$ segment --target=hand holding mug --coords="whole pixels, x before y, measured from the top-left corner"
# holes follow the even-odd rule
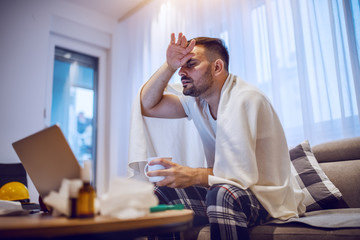
[[[149,164],[152,160],[157,159],[164,159],[170,161],[172,160],[172,157],[149,157],[147,160],[147,164],[145,165],[144,172],[145,176],[147,176],[150,182],[157,182],[161,181],[165,179],[165,176],[148,176],[148,172],[152,171],[165,169],[165,166],[161,165],[162,164],[157,164],[151,165]]]

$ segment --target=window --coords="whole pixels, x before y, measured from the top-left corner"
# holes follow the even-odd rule
[[[356,79],[353,74],[359,63],[352,64],[356,58],[356,51],[349,52],[349,49],[356,49],[355,45],[349,40],[348,35],[352,36],[355,28],[347,32],[344,10],[346,8],[341,1],[295,1],[273,0],[271,1],[258,1],[251,11],[252,33],[255,57],[256,79],[255,85],[262,89],[272,102],[283,124],[288,142],[292,147],[304,139],[310,139],[313,144],[343,137],[350,137],[359,134],[359,116],[356,95]],[[354,17],[348,21],[351,26],[356,23],[358,4],[352,4],[352,14],[348,11],[348,16]]]
[[[96,149],[97,103],[97,89],[98,59],[93,57],[69,50],[63,48],[55,47],[53,78],[52,97],[50,125],[59,124],[71,148],[79,162],[81,166],[84,160],[92,160],[93,164],[93,175],[95,180]]]
[[[359,64],[360,58],[360,9],[359,0],[340,1],[329,1],[325,0],[313,1],[261,0],[228,1],[224,4],[216,4],[220,1],[200,1],[195,4],[183,4],[192,0],[176,1],[167,0],[146,7],[141,14],[137,13],[123,23],[129,33],[121,39],[125,43],[121,53],[130,64],[125,65],[122,72],[124,79],[131,79],[132,90],[130,102],[144,83],[164,61],[170,33],[183,32],[189,38],[200,36],[220,37],[224,39],[230,54],[230,72],[239,76],[248,82],[260,88],[271,101],[283,125],[289,146],[295,146],[304,139],[308,139],[312,145],[328,141],[360,135],[359,111],[360,107],[360,84],[359,80],[360,70]],[[174,82],[179,82],[179,76],[175,75]],[[140,33],[139,28],[148,29]],[[127,49],[137,49],[133,51],[128,52]]]

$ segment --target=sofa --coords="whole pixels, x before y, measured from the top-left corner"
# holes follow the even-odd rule
[[[310,240],[315,239],[328,240],[339,240],[343,239],[350,240],[360,239],[360,212],[360,198],[360,137],[356,137],[323,143],[312,147],[308,147],[305,158],[312,157],[315,162],[316,160],[321,169],[330,182],[335,186],[335,190],[340,191],[341,195],[331,203],[320,206],[316,204],[314,205],[309,204],[309,212],[307,207],[307,213],[319,215],[327,213],[329,211],[336,214],[338,212],[347,211],[353,213],[355,212],[355,225],[359,226],[343,227],[315,226],[299,222],[279,223],[272,222],[250,228],[250,238],[253,240]],[[209,226],[194,227],[191,231],[184,233],[184,239],[197,239],[199,240],[210,239],[210,230]],[[332,217],[328,217],[324,214],[324,218],[329,224],[336,220]],[[294,149],[289,151],[294,164],[293,158],[299,158],[293,154]],[[301,147],[306,148],[304,145],[298,145]],[[307,216],[300,218],[305,220]],[[316,190],[315,194],[321,191]],[[343,218],[340,217],[340,223]]]

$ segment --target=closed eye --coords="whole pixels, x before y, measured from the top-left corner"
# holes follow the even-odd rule
[[[186,67],[189,68],[193,67],[197,64],[196,63],[195,61],[190,61],[186,63]]]

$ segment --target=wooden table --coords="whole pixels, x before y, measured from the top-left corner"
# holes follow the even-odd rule
[[[70,219],[63,217],[55,217],[38,214],[34,214],[26,216],[6,217],[0,217],[0,239],[41,239],[46,238],[61,239],[130,239],[138,237],[175,232],[181,232],[186,230],[192,226],[193,214],[191,210],[183,209],[185,210],[174,210],[152,213],[147,216],[139,218],[126,220],[102,216],[98,216],[92,219]]]

